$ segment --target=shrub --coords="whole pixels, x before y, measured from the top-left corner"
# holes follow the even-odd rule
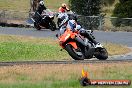
[[[115,0],[102,0],[105,6],[106,6],[114,4]]]
[[[73,11],[80,15],[87,16],[93,16],[96,15],[94,16],[100,15],[101,11],[100,12],[101,6],[101,0],[69,0],[69,5],[72,11]],[[79,18],[79,22],[86,28],[89,28],[89,26],[93,25],[92,26],[92,27],[97,28],[98,28],[99,24],[99,19],[95,18],[83,17],[82,16]],[[93,21],[94,18],[94,23],[90,23]],[[90,26],[90,29],[94,29],[92,28]]]
[[[117,27],[122,26],[132,26],[132,20],[126,19],[121,19],[124,18],[132,18],[132,0],[120,0],[120,3],[117,3],[115,6],[115,10],[114,8],[113,15],[111,16],[118,17],[117,19],[113,19],[111,20],[113,25]]]

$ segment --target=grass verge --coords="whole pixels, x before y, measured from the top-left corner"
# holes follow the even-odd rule
[[[40,39],[31,37],[24,36],[26,37],[18,36],[4,36],[4,35],[0,37],[0,61],[16,61],[33,60],[57,60],[58,58],[58,60],[62,59],[60,60],[67,58],[68,56],[65,51],[61,52],[60,50],[61,48],[57,45],[57,41],[49,38],[43,38],[45,39],[38,38]]]
[[[132,51],[128,48],[126,47],[128,46],[124,46],[120,44],[106,43],[104,43],[104,46],[107,50],[109,54],[109,56],[116,55],[123,55],[130,52]]]
[[[25,61],[36,60],[63,60],[65,59],[70,60],[70,57],[65,50],[61,51],[60,52],[61,47],[59,45],[57,40],[50,38],[37,38],[25,36],[19,36],[1,35],[0,38],[0,61],[23,61],[27,60]],[[119,45],[110,43],[106,43],[105,46],[107,48],[109,55],[115,55],[128,53],[130,50],[126,47]]]
[[[81,76],[81,72],[82,68],[83,68],[90,73],[89,74],[90,79],[128,79],[132,81],[132,74],[131,66],[132,68],[132,63],[122,62],[124,63],[112,63],[114,64],[109,63],[105,64],[106,63],[100,64],[72,64],[64,65],[66,64],[54,65],[26,65],[12,66],[10,67],[6,66],[0,67],[0,88],[82,88],[79,83],[79,79]],[[131,88],[132,86],[114,86],[114,88]],[[113,86],[99,86],[96,88],[113,88]],[[89,86],[89,88],[95,88],[95,86]]]
[[[0,3],[0,10],[11,10],[20,11],[24,11],[28,12],[30,8],[30,0],[1,0]],[[68,0],[44,0],[45,2],[45,6],[46,4],[47,8],[52,9],[54,11],[58,11],[59,5],[60,7],[62,3],[68,3]]]

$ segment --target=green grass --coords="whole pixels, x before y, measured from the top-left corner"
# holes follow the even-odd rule
[[[61,51],[60,52],[61,47],[59,45],[58,41],[51,38],[37,38],[25,36],[11,36],[1,35],[0,38],[0,61],[23,61],[40,60],[62,60],[67,59],[65,60],[70,60],[71,57],[68,54],[65,50]],[[109,55],[115,55],[124,54],[130,52],[130,50],[128,48],[121,45],[114,44],[110,43],[105,43],[107,44],[104,44],[108,51]]]
[[[60,60],[69,58],[68,54],[64,51],[60,51],[61,47],[60,48],[58,44],[54,44],[54,42],[57,43],[56,41],[52,39],[51,39],[51,40],[47,38],[47,39],[28,38],[28,36],[26,40],[23,39],[27,37],[20,37],[16,38],[15,36],[5,36],[2,38],[1,36],[0,47],[0,61],[22,61],[29,60],[27,61],[32,60],[58,60],[56,59]],[[53,40],[53,44],[52,41],[52,40]],[[4,37],[4,41],[3,39]]]
[[[1,61],[9,61],[16,60],[14,61],[23,60],[48,60],[52,59],[50,60],[60,59],[58,58],[62,59],[63,55],[65,55],[65,53],[58,50],[60,49],[59,46],[55,45],[54,47],[54,45],[42,44],[35,44],[29,43],[13,42],[3,42],[1,43],[0,44],[0,56]]]
[[[48,8],[54,11],[58,12],[58,10],[62,3],[67,3],[67,5],[69,0],[45,0],[45,1],[47,8]]]
[[[0,3],[0,9],[3,10],[10,10],[23,11],[28,11],[29,9],[30,2],[29,4],[29,1],[31,0],[1,0]]]
[[[11,10],[20,11],[24,11],[28,12],[30,8],[30,0],[1,0],[0,3],[0,10]],[[54,11],[58,11],[58,9],[61,5],[63,3],[67,3],[67,5],[69,0],[45,0],[45,4],[47,7],[48,8],[53,10]],[[108,16],[110,16],[114,8],[114,6],[118,1],[119,3],[119,0],[115,0],[115,3],[114,4],[110,6],[106,6],[102,7],[102,10],[105,14],[106,12]]]
[[[6,85],[4,84],[0,84],[0,88],[80,88],[79,85],[80,87],[78,80],[66,80],[64,81],[58,81],[52,82],[46,81],[39,83],[41,82],[35,83],[24,83],[12,84]]]
[[[81,76],[81,69],[84,68],[88,72],[90,80],[91,79],[128,79],[132,81],[132,76],[131,72],[132,72],[131,68],[132,64],[131,63],[127,63],[123,62],[125,63],[104,64],[106,63],[100,64],[80,64],[56,65],[29,65],[23,66],[25,65],[19,66],[5,67],[1,67],[0,70],[0,88],[84,88],[80,85],[79,80]],[[99,86],[96,88],[131,88],[132,86],[132,85],[130,86]],[[95,88],[95,86],[90,86],[87,88]]]
[[[30,8],[30,0],[1,0],[0,3],[0,10],[11,10],[20,11],[24,11],[28,12]],[[68,3],[68,0],[45,0],[45,4],[47,7],[48,8],[53,10],[54,11],[58,11],[58,9],[61,5],[61,3]]]
[[[13,19],[11,18],[17,19],[15,18],[23,20],[24,18],[24,20],[27,19],[28,15],[29,17],[29,13],[28,13],[30,9],[30,0],[0,0],[0,12],[2,10],[6,10],[5,15],[6,18],[10,18]],[[51,10],[51,11],[58,12],[58,10],[61,5],[61,4],[65,2],[66,3],[68,3],[68,0],[45,0],[45,4],[47,8]],[[13,23],[15,22],[11,21],[9,22],[13,22]],[[21,21],[16,22],[18,23]]]

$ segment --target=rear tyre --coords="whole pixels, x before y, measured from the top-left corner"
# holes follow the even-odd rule
[[[82,54],[83,55],[78,55],[76,50],[74,49],[72,45],[68,44],[65,46],[65,49],[74,60],[84,60],[84,55]],[[82,53],[81,50],[80,53]]]
[[[41,28],[38,24],[34,22],[34,26],[37,30],[41,30]]]
[[[108,53],[106,49],[104,48],[97,48],[95,55],[94,55],[97,59],[102,60],[106,60],[108,57]]]

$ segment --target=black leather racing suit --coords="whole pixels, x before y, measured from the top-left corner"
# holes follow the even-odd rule
[[[39,14],[42,14],[43,10],[44,10],[48,9],[44,6],[46,5],[39,5],[37,11]]]

